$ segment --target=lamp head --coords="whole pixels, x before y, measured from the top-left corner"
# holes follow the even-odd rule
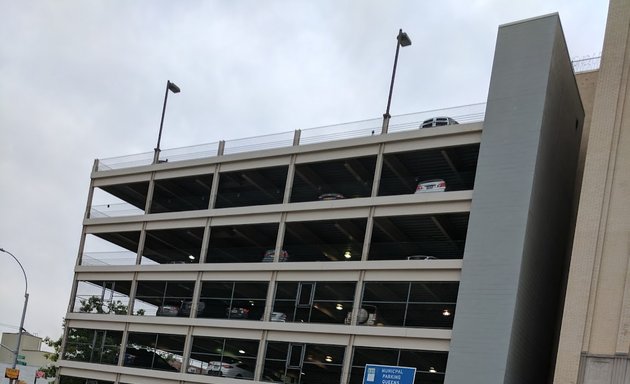
[[[403,47],[405,47],[411,45],[411,41],[408,35],[400,29],[397,37],[399,44]]]
[[[179,87],[175,84],[167,80],[167,87],[170,91],[174,93],[178,93],[181,91]]]

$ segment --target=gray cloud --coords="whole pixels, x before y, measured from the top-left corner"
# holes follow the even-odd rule
[[[25,328],[42,336],[58,336],[68,301],[93,159],[153,151],[167,78],[181,86],[182,93],[170,97],[163,135],[163,149],[379,117],[384,112],[398,27],[410,34],[414,44],[401,51],[391,114],[399,114],[485,101],[498,24],[559,11],[572,57],[578,57],[600,52],[607,6],[606,0],[565,0],[508,2],[495,0],[425,2],[415,1],[252,1],[98,1],[58,0],[19,2],[0,0],[4,20],[0,25],[0,72],[3,76],[0,92],[0,246],[16,254],[28,272],[31,298]],[[15,262],[0,256],[0,331],[16,331],[22,306],[23,280]]]

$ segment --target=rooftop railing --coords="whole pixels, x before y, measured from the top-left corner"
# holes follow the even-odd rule
[[[228,140],[205,144],[162,150],[159,155],[159,162],[168,162],[198,159],[229,154],[240,153],[309,144],[319,143],[381,134],[382,117],[365,120],[278,133],[239,139]],[[460,123],[469,123],[483,121],[485,113],[485,102],[443,109],[439,109],[400,115],[391,117],[388,132],[397,132],[417,129],[425,119],[438,116],[447,116],[453,118]],[[96,170],[100,171],[150,165],[153,161],[154,151],[131,155],[98,160]],[[601,56],[573,60],[572,64],[575,73],[597,70],[600,66]]]
[[[382,117],[359,121],[311,128],[252,137],[163,150],[159,154],[159,162],[170,162],[197,159],[223,155],[287,147],[363,137],[381,134]],[[469,123],[482,121],[485,113],[485,103],[478,103],[463,106],[392,116],[387,130],[391,133],[418,129],[424,120],[438,116],[448,116],[461,123]],[[137,154],[103,159],[99,159],[97,163],[97,171],[120,169],[138,166],[150,165],[153,161],[154,151]]]

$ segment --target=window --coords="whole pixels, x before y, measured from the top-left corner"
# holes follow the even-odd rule
[[[239,207],[256,205],[279,204],[283,202],[285,188],[288,170],[288,166],[279,166],[277,167],[260,168],[227,172],[221,172],[220,175],[217,199],[215,204],[215,208]]]
[[[229,263],[262,262],[266,252],[275,248],[279,225],[276,223],[264,223],[262,224],[234,225],[235,226],[216,226],[210,228],[210,239],[205,263]]]
[[[74,302],[73,312],[108,314],[127,314],[129,305],[129,296],[131,281],[102,281],[94,280],[92,281],[78,281],[77,291]]]
[[[179,264],[198,263],[201,251],[202,240],[204,233],[204,228],[199,227],[197,228],[184,228],[147,231],[144,247],[142,254],[141,264],[145,265],[158,264]]]
[[[459,284],[458,282],[365,282],[362,302],[357,321],[357,325],[371,325],[438,328],[452,328]]]
[[[114,384],[114,382],[109,381],[99,380],[84,378],[69,376],[62,375],[61,374],[59,383],[62,384]]]
[[[283,313],[286,317],[286,321],[301,322],[344,324],[349,313],[351,313],[356,283],[352,282],[278,282],[273,309],[274,314]]]
[[[122,337],[122,332],[118,331],[98,330],[78,328],[70,328],[67,335],[64,355],[64,359],[94,363],[117,365]]]
[[[347,219],[301,222],[286,222],[286,228],[283,249],[288,251],[288,261],[356,261],[361,259],[367,221],[367,219]]]
[[[469,213],[438,214],[432,215],[414,215],[379,217],[375,218],[368,259],[373,260],[421,260],[427,256],[434,259],[461,259],[463,256]]]
[[[94,187],[93,192],[92,205],[90,209],[89,216],[91,218],[116,217],[134,215],[143,215],[145,208],[149,182],[129,183]]]
[[[181,316],[190,317],[190,312],[195,281],[139,281],[137,287],[136,294],[136,298],[134,302],[134,311],[136,315],[159,316],[172,317]]]
[[[156,180],[151,205],[151,213],[184,211],[208,209],[213,176],[214,175],[200,175],[185,177]]]
[[[198,317],[212,318],[250,320],[261,320],[263,316],[265,307],[268,284],[267,282],[239,282],[225,281],[211,282],[207,281],[202,283],[199,307],[204,307],[203,311],[198,314]]]
[[[268,381],[298,384],[303,383],[340,383],[341,373],[345,350],[343,346],[268,341],[267,345],[264,365],[263,380]]]
[[[322,200],[367,197],[371,195],[372,186],[376,163],[376,156],[364,156],[366,157],[350,158],[319,162],[297,164],[295,170],[295,176],[292,188],[291,202],[301,202]]]
[[[186,372],[191,373],[240,379],[254,379],[254,374],[259,343],[259,340],[233,339],[194,336],[190,360]]]
[[[127,232],[112,232],[92,234],[87,234],[85,237],[84,251],[81,260],[81,265],[97,266],[120,265],[135,265],[136,263],[140,233],[139,231],[131,231]]]
[[[349,384],[361,384],[363,381],[364,369],[366,364],[388,365],[397,366],[412,367],[416,368],[415,384],[442,384],[444,381],[444,375],[448,356],[447,352],[393,349],[383,348],[355,347],[353,353],[353,359],[351,369]]]
[[[124,366],[167,371],[179,372],[179,365],[182,360],[185,336],[180,335],[145,333],[129,332],[124,362]]]
[[[308,307],[312,306],[313,302],[313,295],[314,291],[313,289],[314,283],[300,283],[298,286],[298,300],[297,307]]]
[[[383,161],[383,166],[379,189],[379,196],[384,196],[408,194],[414,194],[418,183],[426,180],[441,179],[445,181],[446,191],[467,190],[473,189],[480,144],[472,144],[460,146],[429,149],[395,153],[385,153]]]

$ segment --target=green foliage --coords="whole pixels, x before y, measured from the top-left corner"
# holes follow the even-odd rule
[[[44,367],[38,368],[45,373],[45,378],[52,378],[56,377],[58,367],[56,363],[58,361],[62,340],[61,335],[58,339],[54,340],[48,337],[43,339],[44,343],[53,349],[53,352],[45,352],[44,355],[51,363],[48,364]]]
[[[154,350],[154,352],[161,356],[166,362],[170,364],[171,363],[176,361],[176,359],[173,353],[170,353],[163,351],[158,350]]]
[[[79,312],[86,313],[109,314],[117,314],[124,315],[128,313],[128,306],[122,302],[118,300],[110,301],[105,302],[101,297],[97,296],[92,296],[87,299],[80,300]],[[141,316],[145,315],[145,310],[140,309],[134,314]]]
[[[102,298],[97,296],[92,296],[87,299],[80,300],[80,305],[79,311],[85,313],[93,313],[104,314],[108,313],[117,314],[127,314],[128,306],[120,301],[110,301],[104,302]]]
[[[96,339],[101,333],[93,330],[72,328],[68,330],[64,358],[69,360],[82,361],[92,361],[96,359],[103,363],[110,364],[115,364],[117,359],[120,342],[119,338],[113,337],[107,332],[104,336],[105,338],[104,343],[107,347],[101,350],[95,351],[93,346],[100,345],[100,340]],[[100,296],[92,296],[88,298],[80,300],[79,312],[86,313],[109,314],[119,314],[123,315],[128,313],[128,306],[119,300],[104,302]],[[56,377],[58,368],[56,363],[60,357],[61,346],[63,338],[53,339],[47,337],[42,340],[47,345],[54,350],[51,352],[45,352],[44,355],[51,363],[44,367],[40,367],[40,370],[45,372],[45,378],[52,378]],[[146,313],[142,308],[136,311],[136,315],[142,316]]]

